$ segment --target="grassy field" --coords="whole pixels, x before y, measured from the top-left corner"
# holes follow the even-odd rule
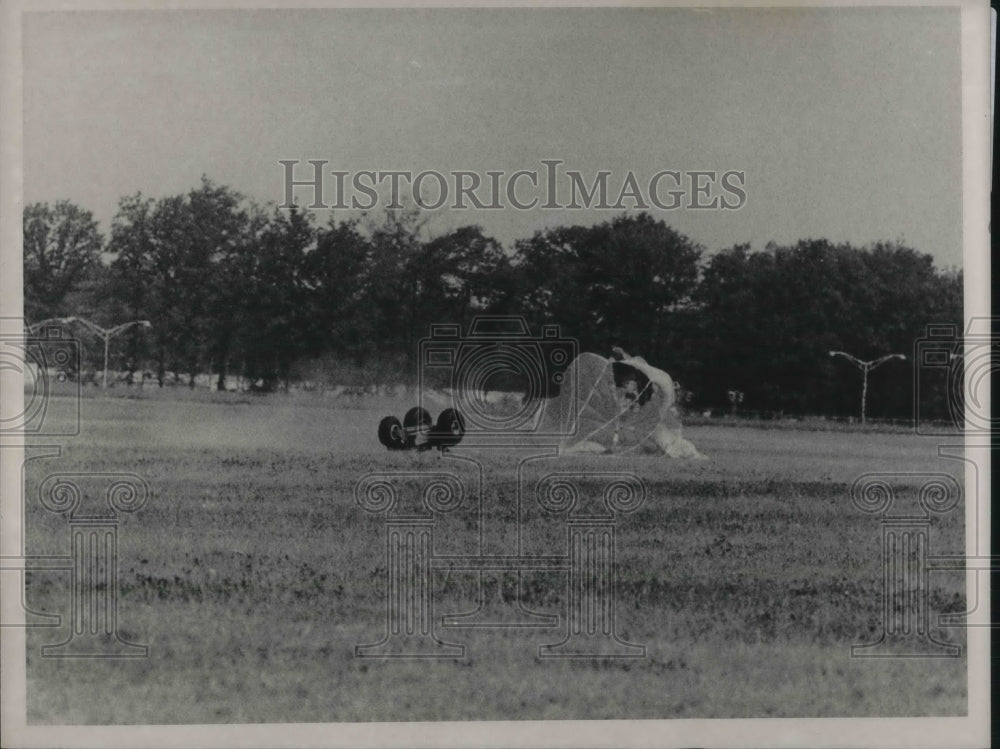
[[[439,637],[468,647],[464,660],[358,660],[354,647],[380,639],[385,617],[384,524],[358,507],[352,489],[363,473],[382,470],[444,470],[468,477],[467,503],[439,523],[436,553],[475,553],[480,532],[485,553],[513,553],[518,525],[516,463],[529,452],[468,451],[483,468],[482,496],[470,463],[434,453],[386,453],[374,432],[381,415],[404,411],[408,403],[370,400],[344,404],[309,396],[163,398],[154,391],[142,398],[84,398],[80,436],[63,440],[61,456],[30,461],[25,474],[29,499],[44,476],[57,472],[127,471],[142,475],[154,494],[143,510],[122,519],[119,530],[120,628],[125,638],[149,646],[149,658],[128,660],[42,659],[40,647],[67,639],[66,629],[28,630],[28,719],[42,724],[382,721],[438,720],[963,715],[966,711],[966,658],[851,659],[850,646],[877,640],[882,626],[880,525],[851,504],[850,484],[869,471],[948,472],[962,479],[958,463],[937,458],[935,441],[901,433],[751,428],[702,424],[685,430],[709,461],[685,462],[654,458],[555,458],[533,463],[530,472],[631,471],[648,486],[647,502],[618,524],[618,633],[646,647],[646,659],[540,660],[537,646],[561,641],[561,629],[439,630]],[[529,492],[522,497],[525,553],[565,554],[565,525],[541,514]],[[435,616],[470,611],[478,601],[475,572],[434,573]],[[28,501],[28,546],[30,553],[68,554],[68,522]],[[521,599],[531,610],[563,616],[567,597],[563,572],[524,573]],[[68,573],[35,571],[28,577],[28,606],[68,616]],[[965,609],[962,574],[934,573],[928,598],[932,615]],[[932,520],[933,553],[960,553],[963,548],[962,508]],[[485,586],[490,608],[507,611],[514,580]],[[47,419],[67,419],[74,401],[54,397]],[[935,629],[936,638],[964,645],[961,629]]]

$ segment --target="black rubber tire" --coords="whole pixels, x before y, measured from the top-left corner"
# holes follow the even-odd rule
[[[380,443],[390,450],[398,450],[405,449],[406,445],[406,441],[403,426],[395,416],[386,416],[381,421],[378,428],[378,436]]]
[[[404,417],[403,426],[407,447],[411,448],[415,446],[418,436],[424,435],[426,437],[433,426],[433,420],[429,412],[424,408],[418,406],[410,409]]]
[[[434,442],[441,447],[451,447],[460,443],[465,433],[465,421],[460,412],[450,407],[440,414],[434,430]]]

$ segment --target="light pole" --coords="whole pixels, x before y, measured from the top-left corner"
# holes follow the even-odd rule
[[[851,355],[841,351],[829,351],[829,356],[841,356],[846,358],[861,369],[863,373],[863,383],[861,399],[861,424],[866,423],[866,403],[868,379],[868,373],[875,368],[887,361],[893,359],[905,360],[907,358],[902,354],[892,354],[868,361],[863,361]]]
[[[104,356],[103,389],[107,388],[109,350],[110,339],[119,333],[134,325],[139,325],[147,328],[151,327],[151,323],[147,320],[130,321],[109,329],[103,328],[87,320],[77,317],[70,317],[65,319],[65,323],[79,322],[89,328],[103,339],[104,343]]]

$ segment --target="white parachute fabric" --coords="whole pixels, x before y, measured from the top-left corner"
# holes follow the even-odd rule
[[[672,382],[667,374],[649,367],[642,359],[635,359],[636,365],[613,361],[592,353],[583,353],[568,367],[558,396],[552,399],[546,410],[550,429],[557,429],[564,437],[562,444],[564,452],[583,452],[629,454],[646,452],[678,457],[702,458],[692,443],[681,437],[681,423],[676,408]],[[652,382],[643,371],[656,373],[659,384]],[[624,384],[628,380],[634,381],[633,392],[629,392]]]

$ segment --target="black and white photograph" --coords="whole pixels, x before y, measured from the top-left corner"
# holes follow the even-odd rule
[[[992,113],[990,6],[983,0],[898,5],[607,3],[514,5],[16,2],[0,1],[0,474],[3,746],[563,746],[988,746],[990,721],[990,378],[997,364],[988,248]]]

